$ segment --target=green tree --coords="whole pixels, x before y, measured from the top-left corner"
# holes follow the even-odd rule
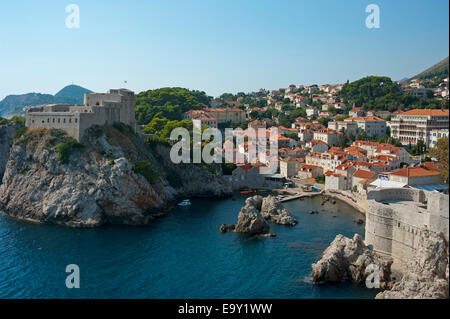
[[[142,130],[143,133],[150,134],[157,134],[161,132],[164,128],[168,121],[168,119],[166,118],[162,118],[154,117],[151,122],[145,126]]]
[[[442,176],[447,183],[449,182],[449,137],[445,137],[438,140],[436,146],[429,151],[429,155],[437,159],[439,162],[438,166],[439,166],[441,176]]]

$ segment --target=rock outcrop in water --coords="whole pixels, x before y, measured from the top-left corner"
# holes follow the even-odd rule
[[[293,218],[279,201],[275,197],[270,195],[271,196],[265,197],[262,202],[261,211],[262,217],[269,221],[282,225],[288,225],[293,226],[297,224],[297,220]]]
[[[238,217],[238,223],[236,226],[236,232],[254,235],[269,234],[269,237],[274,237],[274,235],[269,233],[270,227],[266,220],[283,225],[294,225],[298,223],[287,211],[279,201],[273,196],[264,197],[257,195],[246,199],[244,207],[240,211]]]
[[[352,239],[339,234],[324,252],[320,260],[316,263],[312,265],[312,278],[313,282],[336,282],[345,279],[350,279],[357,283],[361,283],[365,281],[370,272],[366,272],[366,269],[370,269],[369,265],[373,264],[377,266],[379,271],[380,287],[384,286],[389,280],[392,260],[386,259],[380,257],[366,246],[363,241],[361,236],[356,233]]]
[[[218,170],[215,174],[197,164],[173,164],[170,160],[168,147],[160,144],[148,145],[127,126],[115,126],[93,127],[83,140],[81,146],[76,144],[61,130],[30,129],[14,143],[0,189],[0,210],[11,217],[37,222],[58,224],[75,227],[94,227],[109,223],[136,225],[143,225],[167,210],[169,201],[181,197],[195,196],[220,197],[231,194],[231,187]]]
[[[448,245],[443,236],[430,233],[419,240],[417,252],[411,260],[407,263],[403,272],[404,274],[400,281],[394,284],[391,290],[387,290],[380,293],[375,297],[378,299],[449,299],[449,258]]]
[[[266,220],[262,217],[260,212],[263,200],[262,196],[257,195],[246,199],[245,204],[241,209],[238,216],[238,222],[235,228],[236,232],[250,235],[254,235],[265,234],[269,233],[270,227]]]

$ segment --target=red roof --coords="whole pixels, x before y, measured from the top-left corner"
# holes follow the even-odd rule
[[[375,173],[370,171],[364,170],[357,170],[353,175],[353,177],[361,178],[366,179],[371,178],[374,174]]]
[[[413,115],[432,116],[449,116],[449,110],[447,109],[443,110],[439,109],[415,109],[413,110],[408,111],[398,114],[401,115]]]
[[[425,168],[421,167],[403,167],[405,168],[398,169],[390,172],[389,174],[398,176],[409,177],[410,177],[433,176],[441,174],[438,172],[433,170],[429,170]]]

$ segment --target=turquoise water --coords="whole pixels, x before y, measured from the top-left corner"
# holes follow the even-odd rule
[[[219,228],[222,223],[236,223],[239,210],[245,199],[228,199],[223,201],[209,200],[194,200],[191,207],[178,207],[166,216],[158,219],[145,227],[109,226],[97,229],[73,229],[50,225],[36,225],[10,219],[0,214],[0,298],[373,298],[377,292],[349,283],[315,285],[310,282],[311,263],[317,261],[323,251],[339,232],[349,237],[356,233],[364,234],[364,227],[353,222],[361,216],[344,203],[328,207],[329,212],[322,212],[316,215],[307,214],[310,209],[323,209],[318,199],[310,199],[285,203],[286,208],[300,221],[296,227],[285,227],[271,224],[271,232],[276,233],[278,237],[262,239],[249,238],[233,233],[220,234]],[[81,279],[81,289],[68,289],[65,285],[65,269],[67,264],[76,264],[80,267]]]

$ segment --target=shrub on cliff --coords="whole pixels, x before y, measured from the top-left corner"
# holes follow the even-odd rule
[[[14,139],[18,139],[18,138],[22,137],[27,130],[28,129],[24,126],[19,128],[18,128],[15,133],[14,135]]]
[[[84,145],[80,143],[73,139],[70,139],[65,142],[58,143],[56,146],[56,150],[58,154],[58,158],[61,164],[67,164],[69,161],[69,157],[72,151],[76,149],[81,149]]]
[[[140,174],[145,177],[150,184],[155,184],[159,176],[158,172],[156,172],[153,170],[150,162],[146,160],[142,160],[137,163],[137,164],[133,165],[133,168],[132,168],[134,172]]]

